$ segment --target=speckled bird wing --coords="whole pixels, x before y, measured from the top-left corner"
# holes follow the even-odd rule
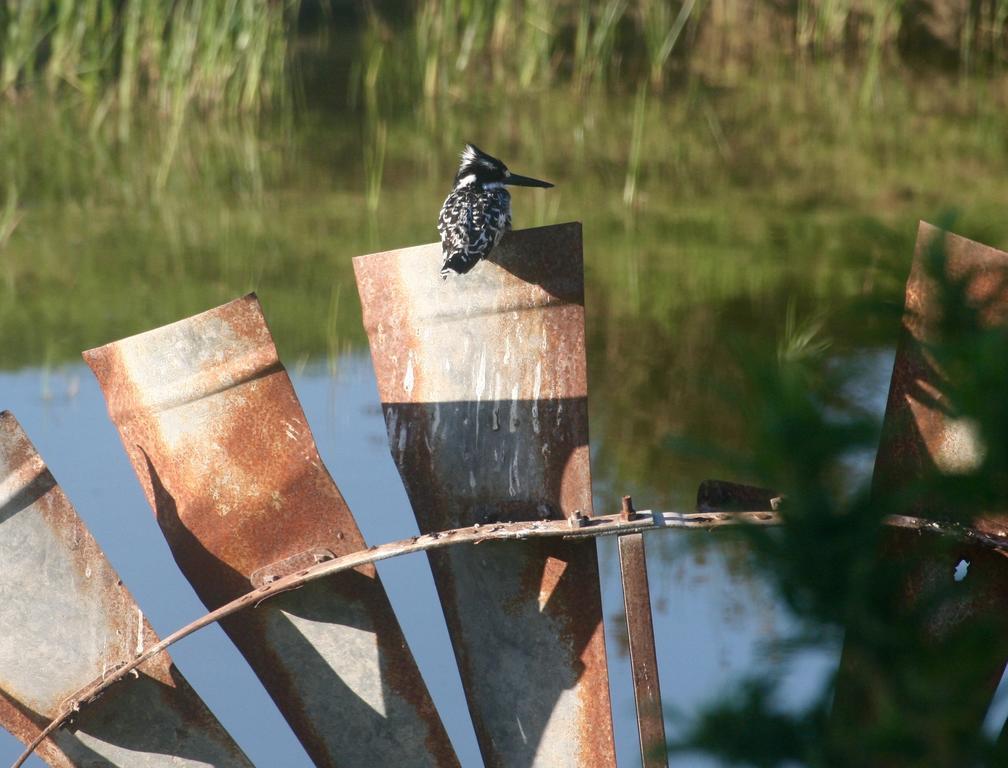
[[[480,260],[486,257],[499,241],[504,232],[510,229],[510,196],[507,190],[477,190],[461,189],[451,193],[445,201],[439,217],[438,228],[441,238],[444,259],[441,271],[443,277],[450,273],[465,274]]]

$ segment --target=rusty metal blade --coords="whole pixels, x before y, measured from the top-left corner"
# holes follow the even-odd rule
[[[209,609],[214,609],[251,589],[321,560],[367,548],[348,507],[320,459],[312,434],[253,294],[202,314],[90,351],[84,355],[103,388],[112,419],[179,566]],[[317,766],[455,766],[458,762],[372,564],[314,583],[221,621],[221,625],[254,669]]]
[[[620,565],[632,672],[642,761],[643,768],[666,768],[668,760],[649,590],[643,533],[633,533],[619,537]]]
[[[27,744],[66,707],[72,706],[76,694],[159,639],[11,413],[0,414],[0,605],[0,723]],[[140,665],[138,677],[121,684],[74,716],[73,728],[59,730],[39,745],[38,753],[52,766],[228,766],[250,768],[250,762],[178,671],[165,652]]]
[[[897,349],[873,480],[873,493],[901,491],[919,479],[959,473],[973,468],[982,452],[971,424],[956,419],[948,407],[949,380],[926,349],[934,337],[934,325],[940,306],[938,290],[926,267],[927,250],[940,238],[943,242],[947,277],[966,281],[968,297],[985,305],[982,321],[991,327],[1004,325],[1008,310],[1008,254],[920,222],[914,259],[906,289],[903,330]],[[957,542],[943,544],[909,530],[889,529],[884,534],[881,556],[908,566],[905,580],[900,586],[904,609],[915,604],[937,584],[950,583],[960,559],[969,563],[968,577],[957,586],[954,605],[945,600],[934,612],[929,643],[936,648],[951,632],[981,620],[995,627],[1008,606],[1008,559],[980,545]],[[974,684],[947,691],[946,700],[958,718],[979,728],[1005,665],[1005,652],[992,642],[990,648],[977,648],[970,665],[976,672]],[[854,681],[859,651],[848,642],[844,647],[833,717],[856,722],[877,716],[870,697]],[[943,510],[931,508],[927,500],[918,497],[905,513],[941,519]],[[972,522],[979,531],[995,533],[1005,530],[1004,518],[980,516]],[[912,664],[913,652],[908,648],[904,658]]]
[[[719,480],[709,479],[701,482],[697,493],[696,510],[701,511],[764,510],[777,510],[782,497],[776,492],[761,487]]]
[[[428,245],[355,258],[354,266],[392,453],[422,532],[496,521],[557,518],[591,511],[581,235],[580,224],[567,224],[509,233],[486,261],[464,276],[444,281],[439,278],[440,245]],[[428,553],[483,757],[488,766],[610,766],[615,764],[595,542],[523,542]]]

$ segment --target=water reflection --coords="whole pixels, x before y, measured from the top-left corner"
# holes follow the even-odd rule
[[[776,669],[787,678],[786,694],[793,707],[807,701],[832,672],[836,662],[834,648],[785,660],[768,654],[767,643],[793,631],[792,621],[770,591],[739,566],[743,558],[708,533],[692,540],[663,532],[647,536],[658,649],[670,737],[680,732],[680,718],[732,688],[746,671]],[[165,635],[203,612],[200,604],[175,565],[133,475],[93,378],[81,365],[50,371],[30,369],[0,375],[0,399],[15,413],[158,632]],[[313,364],[291,375],[323,458],[352,509],[368,542],[375,543],[417,534],[413,516],[389,454],[370,359],[355,352],[339,357],[336,376]],[[309,766],[309,761],[257,681],[223,633],[213,627],[177,645],[172,652],[180,668],[257,765]],[[380,575],[463,764],[479,765],[479,756],[445,626],[432,618],[442,615],[425,557],[413,556],[379,564]],[[619,764],[636,765],[638,759],[615,541],[600,540],[599,555]],[[12,760],[19,750],[7,736],[0,740],[0,760]],[[675,766],[704,765],[697,756],[678,756]],[[619,476],[608,477],[612,487],[627,487]]]

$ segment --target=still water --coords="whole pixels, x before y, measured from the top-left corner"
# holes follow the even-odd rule
[[[580,95],[561,87],[480,98],[480,88],[422,109],[396,103],[396,91],[351,103],[346,85],[350,62],[307,65],[304,105],[282,119],[229,123],[193,119],[173,138],[162,119],[139,121],[128,140],[69,105],[25,101],[0,119],[0,169],[16,227],[0,240],[0,407],[15,414],[159,634],[166,635],[204,612],[177,568],[133,475],[91,373],[76,361],[83,350],[202,311],[256,290],[325,462],[372,545],[418,533],[388,448],[349,263],[356,254],[429,242],[463,142],[473,140],[520,172],[555,182],[555,189],[515,192],[516,228],[574,220],[584,222],[587,346],[595,509],[613,511],[625,492],[642,508],[690,509],[698,482],[710,476],[744,480],[720,451],[745,459],[759,450],[746,437],[764,405],[751,383],[746,363],[819,342],[852,383],[848,395],[877,418],[882,413],[917,220],[956,210],[955,231],[1001,248],[1008,240],[1003,184],[1008,172],[1008,111],[996,84],[921,74],[883,78],[866,90],[859,73],[832,66],[756,72],[721,83],[699,78],[646,99],[624,92]],[[784,705],[798,707],[825,686],[836,664],[837,645],[799,656],[775,657],[767,644],[792,634],[797,624],[733,548],[703,545],[718,538],[664,533],[647,537],[653,606],[669,736],[703,704],[734,690],[748,671],[785,675]],[[215,626],[172,648],[178,666],[257,765],[300,768],[309,761],[246,665]],[[479,765],[478,752],[425,556],[415,555],[378,564],[390,598],[464,766]],[[599,550],[618,755],[622,766],[639,764],[614,541],[602,539]],[[849,457],[847,480],[853,488],[870,474],[871,454]],[[0,764],[20,752],[12,738],[0,733]],[[676,766],[707,766],[697,756],[677,756]]]
[[[158,633],[164,636],[205,612],[192,590],[177,569],[108,418],[101,392],[84,365],[66,365],[53,370],[30,368],[0,375],[5,408],[12,410]],[[784,690],[790,706],[802,705],[824,685],[837,664],[836,647],[785,659],[775,656],[766,645],[794,630],[792,619],[764,585],[731,564],[716,546],[690,547],[667,532],[647,536],[656,639],[669,735],[675,735],[683,717],[731,689],[747,670],[777,670],[788,679]],[[374,544],[415,535],[417,527],[388,450],[370,359],[363,353],[341,355],[335,370],[310,364],[290,372],[325,463],[354,513],[367,542]],[[257,766],[308,767],[309,760],[256,679],[224,634],[214,625],[179,643],[170,650],[178,666]],[[464,767],[481,763],[426,557],[421,554],[378,563],[380,575]],[[614,539],[598,541],[612,697],[620,765],[638,765],[632,690],[622,624],[622,600]],[[0,763],[13,761],[21,747],[5,733],[0,736]],[[694,754],[674,758],[676,767],[713,765]],[[884,396],[884,378],[873,383],[876,403]],[[892,358],[885,355],[876,366],[883,371]]]

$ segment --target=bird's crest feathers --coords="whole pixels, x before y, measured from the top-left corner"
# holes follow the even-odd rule
[[[457,181],[472,175],[480,180],[503,178],[507,172],[507,168],[503,162],[483,151],[471,143],[467,143],[460,156],[460,164],[456,179]]]

